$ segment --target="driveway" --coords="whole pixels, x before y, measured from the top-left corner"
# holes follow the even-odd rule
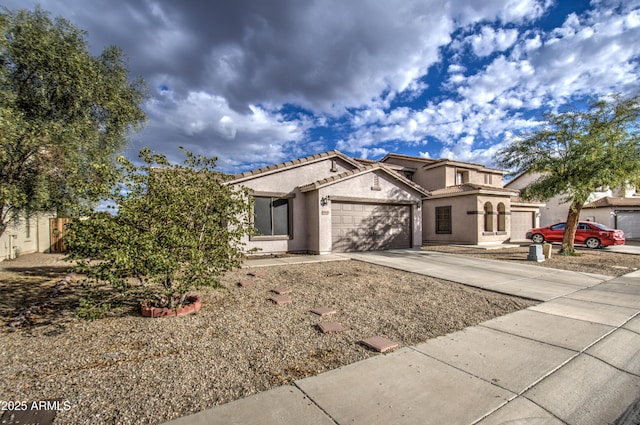
[[[339,254],[344,257],[425,275],[493,291],[543,301],[547,301],[597,285],[612,278],[608,276],[539,267],[531,265],[514,264],[498,261],[474,258],[417,249],[383,251]]]

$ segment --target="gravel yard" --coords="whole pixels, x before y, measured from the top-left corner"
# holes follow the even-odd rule
[[[422,249],[435,251],[469,256],[494,260],[498,260],[545,267],[612,276],[620,276],[640,269],[640,255],[623,254],[609,251],[605,248],[593,250],[577,247],[578,256],[563,256],[558,254],[560,245],[553,245],[551,258],[542,262],[526,261],[529,250],[528,246],[516,247],[500,247],[489,249],[458,245],[427,245]]]
[[[6,324],[0,331],[0,349],[4,361],[0,374],[0,400],[26,402],[57,399],[68,403],[70,409],[57,413],[55,424],[145,423],[156,424],[205,409],[379,354],[361,346],[359,340],[380,334],[407,347],[534,304],[530,301],[475,289],[444,281],[354,261],[335,262],[259,268],[264,277],[251,278],[245,268],[229,273],[222,279],[223,289],[200,289],[204,307],[198,314],[179,318],[151,319],[140,317],[133,307],[120,308],[108,318],[89,322],[74,318],[73,310],[84,291],[77,281],[64,291],[44,314],[36,317],[32,326],[10,333]],[[66,265],[55,255],[31,254],[13,261],[0,263],[0,314],[5,324],[29,305],[44,300],[57,281],[66,275]],[[291,289],[292,304],[276,305],[268,300],[277,286]],[[342,333],[322,334],[316,326],[322,321],[338,321],[348,329]],[[318,306],[333,307],[338,313],[327,318],[309,312]],[[238,282],[256,280],[254,287],[240,288]]]

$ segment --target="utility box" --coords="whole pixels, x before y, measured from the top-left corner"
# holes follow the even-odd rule
[[[538,244],[533,244],[529,246],[529,254],[527,258],[528,262],[529,261],[543,262],[545,258],[543,254],[543,246]]]
[[[544,243],[543,246],[543,251],[544,257],[545,259],[549,259],[551,258],[552,248],[552,244],[548,243]]]

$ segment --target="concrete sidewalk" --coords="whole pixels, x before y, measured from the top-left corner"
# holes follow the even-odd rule
[[[372,253],[344,254],[341,258],[351,258],[511,294],[530,297],[546,302],[415,346],[403,348],[284,386],[173,421],[172,425],[199,424],[468,424],[532,423],[539,424],[592,424],[613,423],[640,395],[640,271],[615,279],[602,276],[476,259],[427,251],[404,250]],[[258,266],[252,260],[246,266]]]

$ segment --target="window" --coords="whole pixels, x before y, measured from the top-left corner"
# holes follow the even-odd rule
[[[487,201],[484,205],[484,231],[487,232],[493,232],[493,207],[491,203]]]
[[[405,170],[403,173],[406,178],[410,180],[414,180],[413,179],[414,172]]]
[[[565,228],[565,223],[560,223],[555,225],[554,225],[550,227],[550,230],[564,230]]]
[[[506,231],[506,213],[505,206],[503,203],[499,203],[497,208],[498,214],[498,232],[502,232]]]
[[[489,173],[485,173],[484,176],[484,184],[491,185],[492,183],[492,175]]]
[[[452,227],[451,206],[444,206],[435,208],[436,230],[436,234],[452,234]]]
[[[290,236],[289,225],[289,199],[265,197],[256,197],[254,206],[255,226],[259,236]]]
[[[26,239],[30,239],[31,235],[31,225],[30,218],[27,217],[25,220],[25,233]]]
[[[456,185],[461,185],[463,184],[465,179],[463,178],[465,177],[464,175],[465,173],[461,171],[457,171],[456,174]]]

